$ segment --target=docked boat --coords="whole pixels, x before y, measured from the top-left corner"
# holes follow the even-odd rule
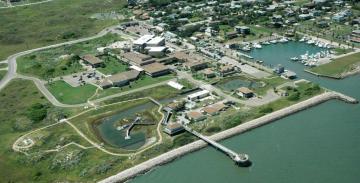
[[[307,44],[315,44],[315,41],[311,39],[307,41]]]
[[[263,47],[258,43],[254,43],[253,46],[254,48],[258,48],[259,49]]]
[[[279,39],[280,44],[281,43],[285,43],[289,41],[286,37],[282,37],[284,38]]]
[[[275,44],[279,42],[276,40],[271,40],[270,42],[271,44]]]
[[[246,46],[241,49],[244,51],[251,51],[251,48],[248,46]]]
[[[305,42],[307,40],[306,37],[302,37],[299,41],[300,42]]]
[[[265,45],[270,45],[270,42],[269,41],[265,41],[261,43]]]

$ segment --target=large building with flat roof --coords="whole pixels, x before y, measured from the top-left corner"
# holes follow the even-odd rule
[[[130,82],[135,80],[139,78],[140,72],[136,70],[131,70],[129,71],[123,72],[116,74],[113,75],[105,79],[104,80],[100,85],[103,89],[109,88],[112,87],[121,87],[129,84]]]
[[[95,68],[98,67],[99,67],[103,65],[103,61],[102,60],[98,58],[93,55],[88,54],[81,57],[81,58],[86,64],[90,65]]]
[[[149,65],[144,65],[142,68],[144,69],[145,73],[151,76],[151,77],[155,77],[165,75],[169,73],[170,73],[170,69],[166,66],[160,63],[154,62],[156,63],[147,64]]]
[[[128,62],[132,65],[141,66],[153,63],[155,62],[152,58],[151,56],[136,52],[126,52],[122,54],[122,57]]]

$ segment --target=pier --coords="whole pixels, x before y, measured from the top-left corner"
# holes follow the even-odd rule
[[[131,139],[130,132],[135,125],[153,125],[156,123],[146,123],[140,122],[141,118],[142,117],[136,117],[136,118],[133,123],[132,123],[127,127],[126,134],[125,138],[126,140]]]
[[[252,165],[247,154],[239,154],[228,148],[212,140],[206,136],[203,135],[193,130],[189,127],[185,125],[183,125],[183,126],[185,130],[201,139],[214,147],[223,152],[231,158],[237,165],[245,167]]]

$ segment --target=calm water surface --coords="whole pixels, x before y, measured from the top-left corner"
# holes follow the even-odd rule
[[[122,130],[120,131],[116,129],[115,124],[119,121],[125,119],[130,119],[135,118],[136,114],[142,111],[150,109],[157,106],[151,102],[149,102],[144,104],[133,107],[102,119],[100,123],[96,127],[102,139],[109,144],[115,147],[126,149],[137,149],[144,145],[146,140],[145,134],[141,132],[136,132],[132,131],[131,135],[131,139],[125,140],[126,130]]]
[[[183,157],[171,163],[158,168],[131,181],[135,183],[198,183],[202,182],[213,183],[237,183],[241,182],[252,183],[264,182],[269,183],[324,183],[337,183],[341,182],[352,183],[360,183],[360,105],[346,104],[342,102],[333,100],[262,127],[220,142],[238,152],[244,152],[249,154],[253,164],[250,168],[244,168],[236,167],[228,157],[213,148],[209,147]],[[289,61],[290,57],[305,53],[309,46],[290,43],[281,45],[277,48],[274,45],[250,53],[257,59],[263,60],[269,64],[282,64],[289,69],[295,71],[300,78],[304,78],[318,83],[325,87],[335,90],[360,99],[360,75],[341,80],[334,80],[319,78],[303,72],[303,65]]]

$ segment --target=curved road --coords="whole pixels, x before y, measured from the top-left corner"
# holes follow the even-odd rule
[[[98,38],[103,36],[110,32],[112,32],[116,26],[113,26],[106,28],[101,31],[97,34],[93,36],[76,40],[74,40],[62,43],[55,44],[48,46],[43,47],[25,51],[17,53],[8,57],[6,61],[7,61],[8,65],[8,71],[7,73],[0,82],[0,90],[2,90],[12,79],[19,78],[25,79],[32,80],[38,88],[53,105],[61,107],[77,107],[87,105],[85,104],[69,105],[60,103],[46,88],[44,85],[44,81],[41,80],[35,77],[27,76],[20,75],[16,73],[17,67],[16,59],[19,57],[38,51],[57,47],[67,45],[78,43]]]

